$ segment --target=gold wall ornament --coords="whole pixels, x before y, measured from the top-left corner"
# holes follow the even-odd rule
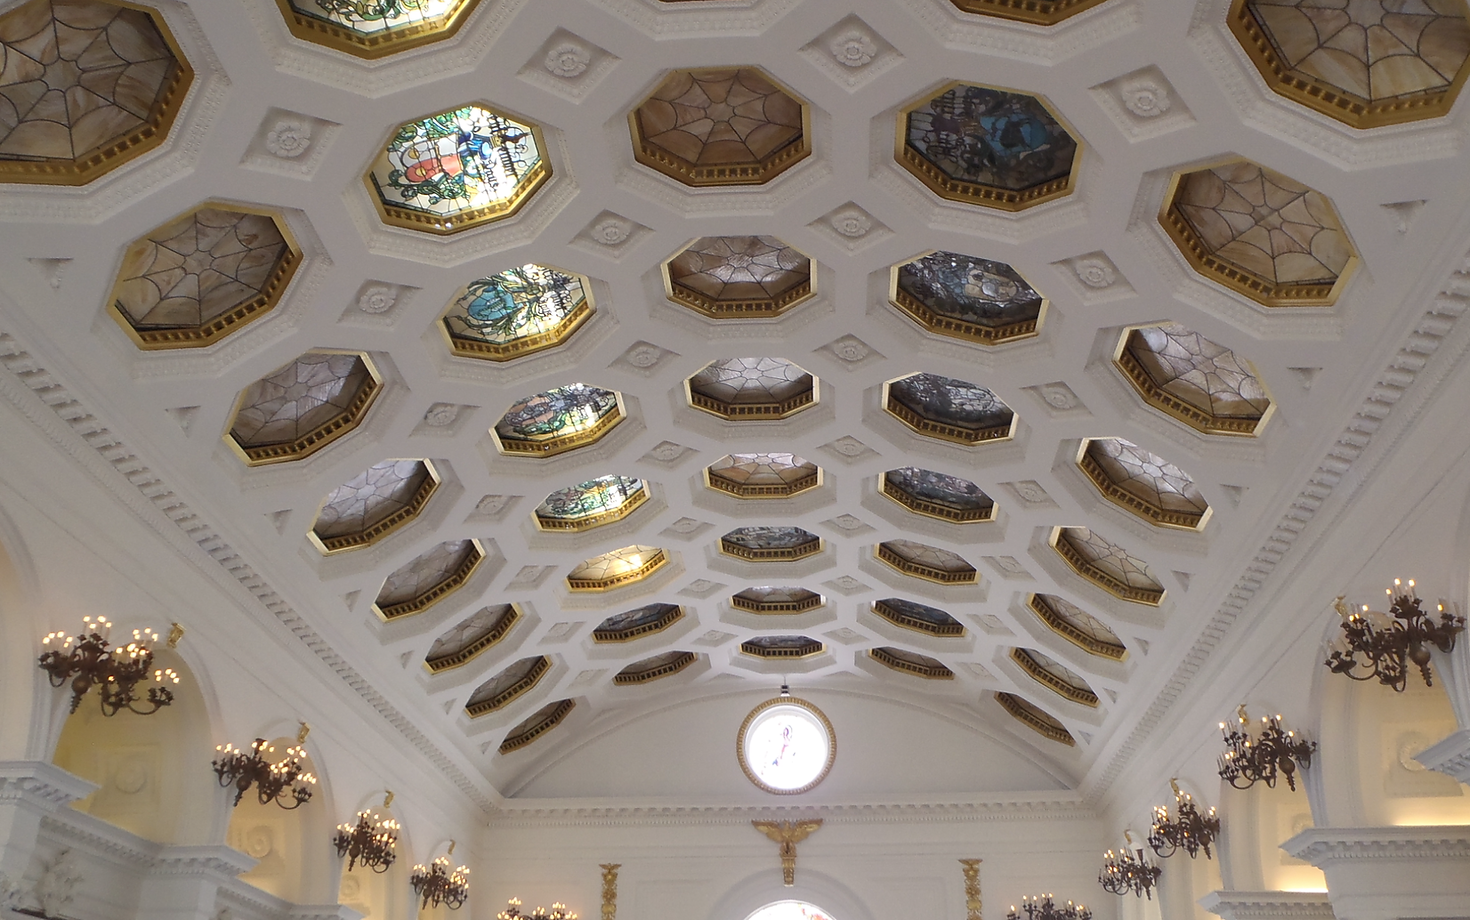
[[[616,904],[618,871],[621,864],[601,864],[602,876],[602,920],[615,920],[617,909]]]
[[[782,864],[783,882],[786,887],[794,887],[794,878],[796,855],[796,845],[822,826],[823,819],[812,819],[803,821],[751,821],[755,828],[780,845],[779,852]]]
[[[982,920],[982,903],[979,876],[979,867],[983,860],[976,858],[960,859],[965,885],[967,920]]]

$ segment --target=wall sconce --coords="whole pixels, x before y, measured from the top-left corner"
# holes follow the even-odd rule
[[[1443,604],[1438,605],[1439,620],[1438,624],[1423,610],[1412,579],[1405,586],[1396,578],[1393,587],[1385,590],[1391,602],[1388,614],[1371,611],[1365,603],[1359,611],[1351,611],[1340,595],[1334,602],[1334,607],[1343,618],[1342,629],[1346,650],[1334,650],[1325,663],[1332,672],[1362,681],[1375,679],[1401,693],[1405,688],[1409,663],[1417,666],[1427,686],[1432,686],[1431,646],[1447,654],[1454,649],[1457,635],[1467,627],[1465,618],[1445,611]],[[1375,626],[1372,619],[1387,620],[1386,626]]]
[[[1178,818],[1171,818],[1167,806],[1155,806],[1151,832],[1147,841],[1158,857],[1167,858],[1182,849],[1192,858],[1196,858],[1199,851],[1203,850],[1207,859],[1212,858],[1210,847],[1220,832],[1221,824],[1213,806],[1202,816],[1192,801],[1192,797],[1180,790],[1176,779],[1171,779],[1171,786],[1175,794]]]
[[[462,866],[450,870],[450,858],[456,845],[452,840],[446,855],[435,858],[429,866],[415,865],[410,880],[410,885],[421,900],[421,908],[426,909],[444,904],[451,909],[458,909],[465,903],[469,892],[469,868]]]
[[[221,787],[234,786],[236,791],[233,805],[238,806],[245,792],[255,786],[260,804],[268,804],[273,801],[284,809],[295,809],[310,799],[317,777],[305,770],[301,758],[305,758],[304,743],[310,727],[303,721],[295,745],[286,749],[284,759],[273,763],[266,760],[264,755],[276,750],[265,739],[255,739],[249,755],[230,744],[216,746],[220,755],[212,762]]]
[[[1246,729],[1250,721],[1242,703],[1237,710],[1236,725],[1230,726],[1221,721],[1220,728],[1228,749],[1219,759],[1219,775],[1237,789],[1247,789],[1259,780],[1274,789],[1279,775],[1285,776],[1290,790],[1296,791],[1295,774],[1297,769],[1307,770],[1318,744],[1297,735],[1295,731],[1282,731],[1281,716],[1261,717],[1262,728],[1259,735],[1252,737]]]
[[[39,668],[47,672],[51,686],[60,688],[70,680],[71,699],[70,712],[75,713],[85,695],[94,687],[98,689],[103,716],[112,717],[125,708],[140,715],[150,715],[173,702],[174,696],[167,684],[179,684],[180,676],[172,668],[155,669],[153,645],[160,639],[157,633],[146,629],[133,631],[132,640],[125,646],[112,647],[110,643],[111,622],[100,616],[94,618],[85,616],[82,635],[73,637],[61,630],[47,634],[42,643],[47,649],[38,659]],[[149,688],[146,697],[147,709],[139,707],[138,684],[148,679],[151,673],[155,686]],[[185,631],[174,623],[166,643],[173,649]]]
[[[339,858],[346,856],[349,860],[348,871],[352,871],[356,864],[378,873],[386,872],[396,859],[397,836],[401,826],[395,819],[385,819],[364,809],[356,814],[356,824],[339,824],[333,841]],[[388,808],[393,798],[393,792],[387,791],[382,807]]]
[[[1025,914],[1027,920],[1091,920],[1092,914],[1090,910],[1081,905],[1075,905],[1069,900],[1064,908],[1054,905],[1052,894],[1023,897],[1021,912]],[[1006,920],[1020,920],[1021,914],[1017,912],[1016,906],[1012,905]]]
[[[1099,884],[1110,893],[1121,896],[1131,892],[1136,896],[1147,896],[1151,901],[1151,892],[1157,885],[1162,874],[1161,867],[1148,863],[1141,848],[1133,849],[1133,854],[1128,851],[1133,847],[1131,835],[1125,830],[1125,847],[1116,854],[1111,850],[1106,851],[1104,864],[1099,876]]]

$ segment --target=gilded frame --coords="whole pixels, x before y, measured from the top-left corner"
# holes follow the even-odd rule
[[[820,709],[808,701],[793,696],[779,696],[759,704],[746,716],[737,732],[735,747],[736,758],[742,770],[751,783],[766,792],[778,795],[798,795],[811,790],[821,783],[829,774],[834,764],[837,751],[837,738],[832,723]],[[826,732],[828,748],[826,760],[821,772],[810,782],[795,789],[778,789],[763,782],[755,775],[746,758],[745,744],[748,731],[760,715],[773,708],[788,705],[806,711]]]
[[[1130,346],[1135,335],[1143,329],[1154,328],[1167,323],[1157,322],[1126,326],[1113,353],[1113,365],[1129,383],[1147,405],[1203,434],[1243,437],[1257,437],[1269,419],[1274,416],[1277,404],[1266,383],[1251,362],[1232,351],[1259,382],[1268,401],[1268,406],[1259,418],[1215,416],[1169,393],[1156,383],[1132,352]]]
[[[311,349],[288,363],[292,363],[307,355],[321,355],[344,354],[360,358],[368,374],[368,382],[342,414],[289,443],[247,447],[240,444],[233,436],[233,423],[243,405],[246,392],[256,381],[252,381],[237,394],[222,439],[249,468],[301,460],[314,454],[359,427],[384,388],[384,379],[367,351],[327,349]],[[281,370],[285,365],[270,372]]]
[[[992,347],[1039,336],[1051,302],[1048,298],[1032,287],[1042,299],[1036,319],[994,327],[974,324],[938,313],[899,287],[901,268],[942,250],[932,249],[891,267],[889,278],[889,304],[926,331],[952,339]],[[1020,271],[1008,266],[1020,276]]]
[[[420,515],[442,483],[441,475],[429,458],[390,458],[387,462],[394,462],[398,459],[411,459],[425,466],[427,476],[407,506],[361,532],[334,537],[323,538],[316,532],[315,523],[326,503],[325,498],[319,505],[312,526],[307,535],[314,547],[325,557],[375,545],[408,525]]]

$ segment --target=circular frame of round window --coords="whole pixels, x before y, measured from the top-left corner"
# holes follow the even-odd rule
[[[759,788],[772,794],[791,795],[807,792],[822,782],[831,770],[836,754],[836,738],[832,723],[821,710],[807,701],[788,696],[780,696],[767,701],[754,708],[741,724],[736,741],[737,760],[748,779]]]

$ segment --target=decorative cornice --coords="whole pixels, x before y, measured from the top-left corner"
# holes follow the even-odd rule
[[[1449,859],[1470,860],[1470,826],[1448,825],[1438,826],[1373,827],[1365,828],[1309,828],[1281,844],[1281,848],[1294,857],[1324,869],[1325,863],[1347,860],[1420,859]]]
[[[1470,784],[1470,729],[1461,729],[1416,755],[1414,759],[1428,768],[1448,775],[1460,782]]]
[[[24,803],[48,812],[55,812],[72,802],[85,797],[97,789],[97,785],[48,763],[32,761],[0,761],[0,803]]]
[[[1198,901],[1203,908],[1228,920],[1333,920],[1335,916],[1326,892],[1243,891],[1219,890],[1208,894]]]
[[[227,846],[219,845],[168,847],[159,853],[150,871],[149,875],[177,877],[219,876],[234,878],[252,869],[258,860]]]
[[[140,493],[145,502],[127,501],[128,507],[152,526],[141,506],[150,506],[173,522],[192,542],[239,582],[258,602],[391,725],[482,810],[491,811],[495,805],[450,758],[350,665],[234,548],[151,468],[27,350],[11,333],[0,331],[0,365],[59,418],[67,427]],[[33,403],[18,398],[11,388],[0,386],[12,403],[66,452],[81,459],[75,440],[67,439],[54,424],[46,424]]]

